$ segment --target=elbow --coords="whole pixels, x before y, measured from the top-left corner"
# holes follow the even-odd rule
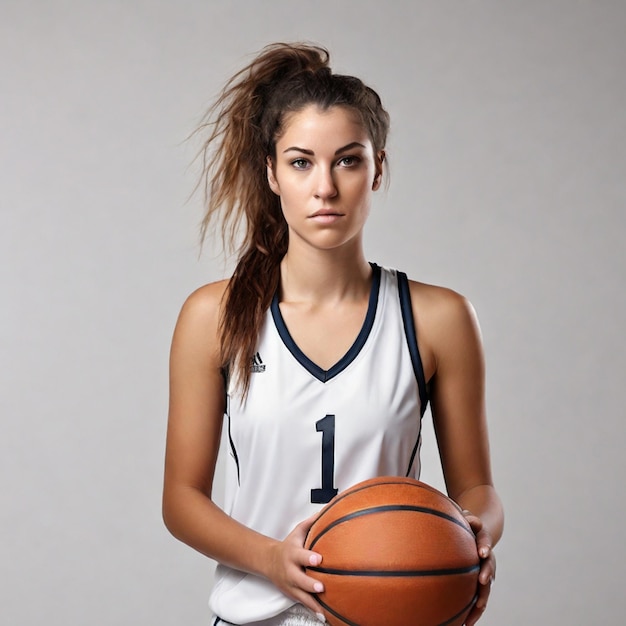
[[[163,522],[166,528],[175,538],[180,539],[180,533],[177,512],[178,507],[176,506],[174,501],[175,499],[167,488],[163,492],[161,512]]]
[[[161,513],[163,522],[167,530],[173,535],[173,525],[171,512],[168,503],[165,493],[162,499]]]
[[[191,537],[195,536],[202,524],[201,520],[205,519],[207,497],[197,487],[172,482],[164,488],[162,500],[162,519],[167,530],[177,539],[189,545]]]

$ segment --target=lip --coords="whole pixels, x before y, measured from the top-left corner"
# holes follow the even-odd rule
[[[308,217],[313,218],[329,218],[333,217],[335,218],[344,216],[344,214],[334,209],[320,209]]]

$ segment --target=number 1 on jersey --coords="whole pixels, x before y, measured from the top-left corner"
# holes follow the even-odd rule
[[[328,503],[338,493],[338,489],[334,487],[334,458],[335,436],[335,415],[329,414],[322,419],[315,423],[317,432],[322,432],[322,451],[321,470],[322,488],[311,489],[311,503]]]

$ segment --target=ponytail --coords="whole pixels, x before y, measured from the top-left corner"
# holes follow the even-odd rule
[[[316,104],[324,109],[337,105],[349,106],[358,112],[376,150],[384,149],[389,120],[376,93],[356,78],[331,74],[328,51],[314,44],[278,44],[268,45],[252,62],[229,80],[197,130],[208,134],[200,152],[203,168],[200,184],[204,186],[206,211],[201,224],[202,241],[215,222],[221,224],[221,235],[226,248],[234,249],[238,232],[242,233],[238,251],[238,261],[225,293],[219,327],[221,364],[235,378],[245,397],[249,386],[251,366],[261,325],[279,284],[281,261],[288,248],[288,229],[281,210],[280,199],[269,188],[266,173],[267,157],[275,158],[275,145],[282,132],[285,115],[309,104]]]

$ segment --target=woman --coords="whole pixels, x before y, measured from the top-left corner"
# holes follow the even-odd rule
[[[192,294],[184,304],[174,334],[171,355],[171,381],[164,492],[164,517],[167,527],[178,538],[219,563],[210,603],[215,616],[212,624],[254,624],[265,626],[320,623],[325,617],[315,595],[324,587],[302,568],[321,563],[321,555],[303,548],[304,537],[317,511],[339,491],[375,475],[419,475],[420,418],[430,400],[448,493],[464,510],[474,530],[482,562],[477,601],[466,623],[474,624],[485,609],[496,565],[491,549],[502,534],[503,512],[491,478],[484,403],[483,358],[477,322],[469,302],[450,290],[410,281],[401,273],[368,263],[363,250],[363,231],[374,192],[380,187],[385,165],[385,141],[390,120],[377,94],[356,78],[332,74],[325,49],[303,44],[272,44],[228,82],[202,127],[210,131],[204,148],[207,203],[202,235],[218,221],[227,235],[243,224],[244,238],[235,272],[229,280],[206,285]],[[225,513],[211,501],[211,491],[223,422],[227,430],[229,449]]]

